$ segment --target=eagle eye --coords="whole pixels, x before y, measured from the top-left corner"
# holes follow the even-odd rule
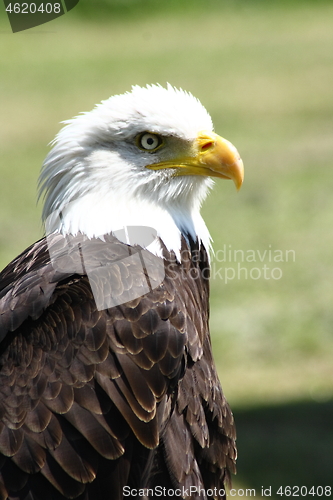
[[[141,149],[145,151],[151,152],[155,152],[163,143],[163,140],[161,136],[153,133],[148,132],[144,132],[144,133],[138,135],[136,140],[137,146]]]

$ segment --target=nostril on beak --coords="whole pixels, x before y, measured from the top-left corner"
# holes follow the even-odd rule
[[[201,147],[201,151],[203,151],[203,152],[211,148],[214,144],[214,142],[212,141],[208,141],[204,143]]]

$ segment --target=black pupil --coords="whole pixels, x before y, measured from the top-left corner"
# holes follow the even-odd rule
[[[151,137],[147,139],[147,144],[149,145],[153,145],[154,143],[154,139]]]

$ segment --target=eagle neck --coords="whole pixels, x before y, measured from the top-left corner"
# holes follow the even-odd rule
[[[181,258],[182,237],[186,240],[191,248],[201,244],[209,251],[210,247],[210,235],[199,211],[181,210],[174,207],[168,208],[150,203],[136,203],[135,200],[123,204],[121,200],[99,199],[90,199],[89,194],[75,200],[52,212],[45,222],[46,234],[57,232],[74,235],[81,233],[90,238],[99,237],[103,238],[104,235],[120,231],[125,227],[131,226],[152,228],[156,236],[155,240],[146,248],[160,257],[162,253],[160,239],[168,251],[173,251],[179,261]]]

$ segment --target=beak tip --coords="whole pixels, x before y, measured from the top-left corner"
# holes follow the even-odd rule
[[[236,167],[235,172],[236,174],[233,179],[236,187],[237,191],[239,191],[243,183],[244,179],[244,167],[243,162],[240,157],[236,163]]]

